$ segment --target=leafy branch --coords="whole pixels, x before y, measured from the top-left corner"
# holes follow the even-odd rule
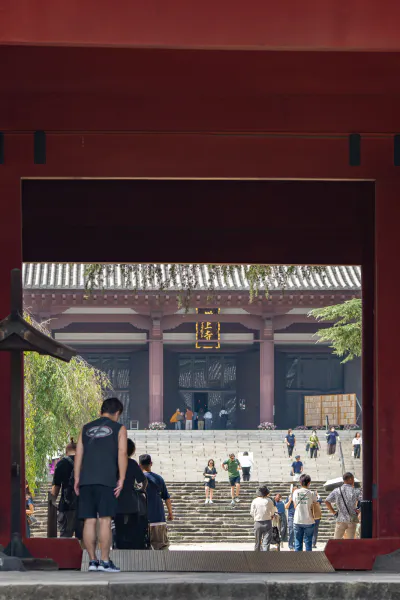
[[[76,439],[83,424],[97,417],[103,397],[103,390],[112,388],[104,373],[92,367],[80,357],[73,358],[68,364],[51,357],[31,352],[24,355],[25,426],[26,474],[30,489],[35,489],[37,483],[43,480],[47,473],[47,466],[50,459],[63,453],[66,445],[72,437]],[[46,326],[33,321],[30,315],[24,314],[25,318],[33,325],[45,334],[49,335]]]
[[[344,357],[343,364],[357,357],[361,356],[362,350],[362,300],[355,298],[336,305],[315,309],[309,312],[309,316],[313,317],[319,322],[335,323],[332,326],[318,330],[317,335],[320,341],[330,342],[333,349],[334,354]]]
[[[128,264],[112,265],[96,263],[87,265],[85,271],[86,289],[90,291],[107,288],[107,279],[117,277],[117,265],[122,278],[122,283],[124,287],[133,291],[155,289],[161,292],[172,289],[178,292],[178,305],[188,310],[193,292],[199,289],[200,271],[204,275],[207,266],[207,287],[210,297],[214,296],[216,290],[223,285],[229,286],[229,282],[237,272],[241,280],[249,282],[249,302],[252,303],[263,291],[265,298],[269,296],[271,288],[285,290],[291,276],[299,269],[301,278],[308,279],[312,274],[317,275],[323,279],[325,275],[325,267],[317,266],[299,266],[252,265],[182,264]]]

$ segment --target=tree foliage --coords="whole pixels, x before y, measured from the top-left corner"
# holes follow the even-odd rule
[[[221,282],[227,283],[237,269],[249,283],[249,298],[250,304],[259,295],[261,289],[267,298],[272,285],[276,288],[285,289],[290,278],[299,267],[302,277],[307,278],[313,273],[323,278],[325,274],[325,267],[317,266],[281,266],[260,264],[260,265],[174,264],[119,264],[119,268],[125,286],[135,292],[139,289],[157,288],[161,292],[172,288],[178,292],[178,299],[179,305],[189,309],[192,292],[199,288],[200,270],[206,265],[208,272],[208,290],[211,298]],[[88,264],[85,269],[86,287],[89,291],[100,288],[105,288],[106,279],[114,274],[116,265],[102,264]]]
[[[341,357],[345,357],[343,363],[347,362],[362,355],[362,300],[355,298],[340,304],[312,310],[309,315],[315,318],[320,322],[335,322],[332,326],[318,330],[317,334],[321,341],[325,341],[330,342],[335,354]]]
[[[66,445],[72,437],[76,439],[83,424],[97,416],[103,399],[103,389],[111,387],[105,375],[89,365],[80,357],[73,358],[68,364],[54,358],[31,352],[24,355],[25,425],[26,476],[31,490],[46,476],[48,460],[63,453]],[[24,315],[29,321],[44,333],[49,333],[44,326],[33,322],[29,315]]]

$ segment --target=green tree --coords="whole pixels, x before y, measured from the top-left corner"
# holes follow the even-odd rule
[[[341,357],[345,357],[343,363],[347,362],[362,355],[362,300],[355,298],[340,304],[312,310],[309,314],[320,322],[333,322],[332,326],[318,330],[317,334],[321,341],[325,341],[330,342],[335,354]]]
[[[66,445],[72,438],[76,439],[83,424],[98,415],[105,388],[110,388],[110,384],[105,375],[89,365],[80,357],[73,358],[68,364],[50,357],[31,352],[24,355],[25,425],[26,478],[32,490],[46,477],[48,460],[63,453]],[[25,315],[31,323],[45,333],[49,333],[44,326],[33,322],[29,316]]]

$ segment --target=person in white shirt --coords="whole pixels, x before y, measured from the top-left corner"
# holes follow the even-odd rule
[[[361,451],[362,439],[361,435],[358,431],[352,441],[352,442],[354,458],[360,459],[361,455]]]
[[[246,451],[245,451],[240,459],[240,463],[242,467],[243,482],[244,481],[250,481],[250,478],[251,470],[253,466],[253,461],[250,457],[248,452]]]
[[[212,413],[208,410],[207,411],[204,415],[205,429],[211,429],[212,427],[212,421],[213,417]]]
[[[227,425],[229,416],[227,410],[224,408],[223,407],[219,413],[219,416],[222,430],[223,429],[227,429]]]
[[[303,541],[304,541],[306,551],[312,551],[312,545],[315,522],[312,506],[317,500],[317,494],[309,489],[311,482],[311,477],[305,473],[300,476],[301,488],[294,491],[293,496],[293,501],[295,509],[294,524],[295,551],[303,551]]]
[[[270,546],[272,533],[272,519],[277,510],[271,498],[269,498],[270,491],[266,485],[259,488],[260,496],[254,499],[251,504],[250,513],[254,520],[255,542],[255,551],[268,551]]]

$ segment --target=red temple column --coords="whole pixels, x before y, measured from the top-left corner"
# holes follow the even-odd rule
[[[153,318],[150,331],[149,354],[149,422],[163,421],[163,342],[162,337],[161,322],[160,318]]]
[[[22,245],[21,240],[22,236],[21,215],[20,178],[10,176],[5,171],[7,166],[3,165],[1,169],[1,186],[0,203],[1,223],[0,246],[0,321],[10,313],[10,276],[12,268],[22,268]],[[0,428],[0,450],[2,459],[0,463],[0,480],[2,484],[2,492],[0,496],[0,544],[6,544],[10,539],[11,482],[11,421],[10,404],[11,400],[10,393],[10,357],[8,353],[0,352],[0,409],[1,413]],[[22,499],[25,507],[24,464],[21,465],[23,482]],[[24,514],[21,506],[21,516]]]
[[[378,181],[376,185],[375,256],[375,317],[376,321],[375,364],[376,383],[374,403],[374,433],[373,444],[374,456],[373,499],[375,503],[374,512],[374,536],[381,538],[400,538],[400,503],[392,499],[400,497],[400,479],[393,475],[398,470],[398,447],[400,416],[400,404],[399,400],[400,388],[399,372],[400,356],[399,342],[400,334],[400,322],[397,317],[400,288],[400,278],[398,274],[398,263],[400,252],[399,224],[400,220],[400,183],[396,181]]]
[[[265,319],[264,326],[260,332],[260,423],[265,421],[274,422],[274,341],[272,319]]]

